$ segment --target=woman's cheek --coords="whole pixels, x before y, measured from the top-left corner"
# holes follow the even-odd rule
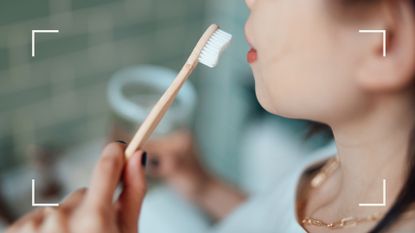
[[[275,114],[286,117],[295,117],[293,118],[301,117],[301,112],[296,108],[300,105],[298,103],[299,91],[301,84],[291,76],[290,72],[283,72],[287,70],[285,70],[281,67],[275,64],[266,68],[256,71],[256,77],[255,77],[257,97],[262,107],[269,112]]]

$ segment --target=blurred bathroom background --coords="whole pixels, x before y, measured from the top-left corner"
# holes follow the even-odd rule
[[[308,122],[286,120],[266,114],[256,101],[252,76],[245,58],[248,47],[244,39],[243,27],[248,14],[244,1],[238,0],[40,0],[33,1],[16,0],[1,0],[0,6],[0,224],[5,225],[32,208],[31,181],[36,178],[36,194],[39,202],[56,202],[74,188],[87,184],[90,169],[104,143],[112,139],[120,118],[109,102],[108,89],[109,82],[116,72],[127,68],[145,64],[155,65],[178,71],[201,35],[210,23],[216,23],[234,36],[233,43],[223,56],[219,65],[213,70],[200,65],[189,81],[195,91],[197,104],[188,123],[201,150],[202,160],[211,170],[250,193],[259,192],[269,186],[275,176],[284,173],[285,164],[293,164],[307,154],[324,144],[324,139],[318,138],[311,142],[303,140],[308,127]],[[37,34],[36,39],[36,57],[31,57],[31,31],[37,29],[58,29],[58,34]],[[160,204],[155,209],[164,207]]]

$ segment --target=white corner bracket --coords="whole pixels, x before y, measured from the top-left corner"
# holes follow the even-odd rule
[[[382,33],[383,37],[383,57],[386,57],[387,55],[387,31],[385,30],[359,30],[359,33]]]
[[[35,41],[36,33],[59,33],[59,30],[32,30],[32,57],[35,57]]]
[[[57,203],[36,203],[35,200],[35,179],[32,179],[32,206],[35,207],[57,207],[60,205]]]
[[[386,207],[387,200],[385,199],[387,199],[386,188],[386,179],[383,179],[383,190],[382,188],[383,194],[383,198],[382,203],[359,203],[359,207]]]

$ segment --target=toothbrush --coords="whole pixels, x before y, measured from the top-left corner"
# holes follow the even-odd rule
[[[213,69],[217,64],[221,54],[229,44],[232,38],[232,35],[220,30],[218,25],[212,24],[205,32],[196,45],[188,59],[177,76],[150,112],[128,145],[125,151],[125,155],[127,159],[133,155],[135,151],[142,147],[155,129],[173,102],[179,91],[182,86],[197,66],[199,62]]]

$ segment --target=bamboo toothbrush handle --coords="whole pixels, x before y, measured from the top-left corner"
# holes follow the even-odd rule
[[[202,50],[207,43],[214,32],[219,28],[218,25],[212,24],[205,32],[196,45],[188,59],[175,79],[159,100],[153,108],[136,133],[131,141],[127,147],[125,151],[125,155],[127,159],[132,156],[137,149],[141,148],[152,133],[173,102],[179,91],[182,86],[196,67],[198,64],[198,60]]]
[[[197,65],[197,61],[194,64],[186,63],[181,70],[175,79],[159,100],[153,108],[140,127],[136,133],[127,147],[125,153],[127,159],[132,156],[137,149],[142,147],[145,142],[150,136],[165,114],[173,102],[179,91],[194,69]]]

